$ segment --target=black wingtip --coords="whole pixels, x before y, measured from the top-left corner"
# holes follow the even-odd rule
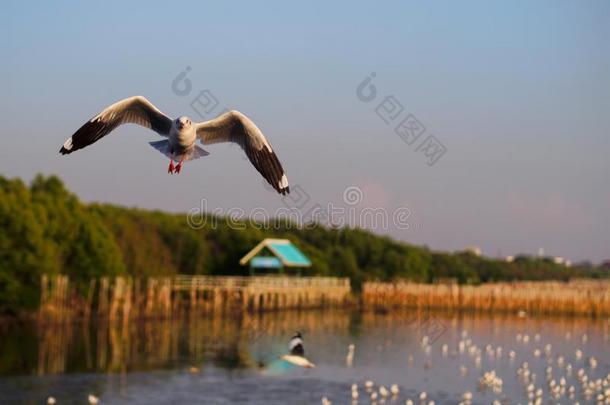
[[[59,152],[61,153],[59,154],[65,155],[71,153],[71,151],[62,146]]]

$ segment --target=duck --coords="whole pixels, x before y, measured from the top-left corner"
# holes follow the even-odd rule
[[[306,368],[313,368],[316,366],[306,358],[305,359],[305,354],[302,335],[298,330],[292,337],[289,342],[289,354],[281,356],[281,359],[298,366]]]

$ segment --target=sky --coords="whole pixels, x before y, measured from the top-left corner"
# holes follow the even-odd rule
[[[454,251],[475,244],[489,257],[536,253],[541,247],[547,255],[599,262],[610,255],[610,1],[554,1],[316,2],[124,2],[3,2],[0,6],[0,115],[1,121],[0,175],[31,180],[37,173],[58,174],[81,199],[176,212],[204,209],[218,212],[273,213],[285,206],[305,211],[315,206],[343,207],[345,213],[384,209],[392,223],[367,227],[374,231],[436,250]],[[167,159],[147,144],[159,136],[137,125],[125,125],[94,145],[65,157],[57,154],[62,143],[84,122],[115,101],[137,94],[144,95],[170,117],[186,115],[197,121],[213,118],[226,109],[237,109],[252,119],[264,132],[286,169],[293,193],[286,199],[269,190],[238,147],[226,144],[206,146],[211,155],[186,164],[180,176],[167,175]],[[205,112],[201,107],[201,93],[212,96]],[[398,211],[408,214],[399,227],[393,219]]]

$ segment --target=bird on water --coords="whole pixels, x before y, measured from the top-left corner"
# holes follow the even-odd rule
[[[305,354],[302,336],[300,332],[296,332],[289,342],[289,355],[283,355],[281,358],[286,361],[301,367],[310,368],[314,368],[315,365],[305,358]]]

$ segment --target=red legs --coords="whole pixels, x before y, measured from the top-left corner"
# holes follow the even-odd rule
[[[168,168],[168,172],[169,174],[173,174],[175,171],[175,167],[173,161],[173,156],[174,155],[170,156],[170,162]]]
[[[174,156],[172,153],[170,156],[170,161],[168,169],[168,173],[171,174],[179,174],[181,170],[183,161],[184,161],[185,155],[183,154],[180,159],[179,163],[175,166],[174,165]]]
[[[175,173],[178,174],[180,173],[182,166],[182,164],[185,156],[184,153],[181,157],[179,162],[175,168]]]

